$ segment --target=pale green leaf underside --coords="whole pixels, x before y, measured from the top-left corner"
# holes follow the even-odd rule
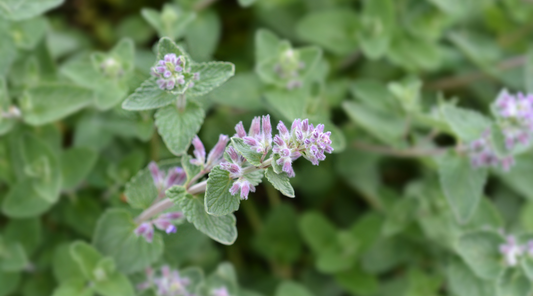
[[[222,216],[216,216],[208,214],[205,210],[203,199],[200,197],[194,197],[189,194],[186,194],[181,187],[175,187],[168,190],[167,193],[168,197],[175,200],[179,205],[184,213],[185,216],[190,223],[193,223],[196,228],[218,242],[226,245],[230,245],[234,243],[237,237],[236,220],[234,215],[230,214]]]
[[[273,186],[283,194],[288,197],[295,197],[294,189],[290,183],[288,175],[284,172],[280,173],[281,174],[276,174],[272,168],[268,168],[265,172],[265,176]]]
[[[31,18],[42,14],[47,11],[60,5],[64,0],[0,0],[0,16],[12,20],[19,20]]]
[[[233,179],[229,177],[229,172],[224,170],[217,166],[210,172],[207,184],[205,196],[205,211],[211,215],[220,216],[230,214],[238,210],[240,203],[240,198],[238,194],[232,196],[229,190],[233,183]]]

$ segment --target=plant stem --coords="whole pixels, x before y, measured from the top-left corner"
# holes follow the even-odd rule
[[[141,223],[161,213],[174,205],[174,203],[170,198],[166,198],[154,204],[140,214],[135,220],[137,224]],[[207,180],[206,180],[192,186],[187,189],[187,193],[192,195],[196,195],[202,193],[206,191]],[[270,158],[265,161],[258,167],[252,166],[244,168],[242,172],[243,175],[253,172],[260,169],[264,169],[270,166],[273,158]]]
[[[177,99],[176,104],[177,107],[180,112],[183,112],[185,110],[187,102],[186,100],[186,96],[184,94],[180,94]]]
[[[484,73],[480,71],[472,72],[456,76],[448,77],[437,80],[428,84],[426,88],[433,89],[437,89],[441,90],[458,88],[466,85],[472,82],[483,79],[490,78],[490,75]],[[521,55],[507,59],[497,64],[496,68],[501,71],[509,70],[524,65],[526,61],[526,55]]]
[[[391,156],[402,158],[412,158],[428,156],[434,156],[441,155],[452,149],[447,147],[445,148],[423,149],[419,148],[412,148],[404,150],[398,150],[393,148],[381,146],[360,142],[354,142],[353,145],[355,148],[366,151]]]

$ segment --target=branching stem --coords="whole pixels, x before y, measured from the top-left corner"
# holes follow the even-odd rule
[[[164,198],[151,206],[140,214],[135,220],[136,223],[139,224],[148,220],[151,218],[156,216],[168,209],[174,205],[174,201],[168,198]],[[187,193],[192,195],[196,195],[206,192],[207,180],[201,182],[187,188]],[[259,167],[251,166],[244,168],[242,172],[243,175],[248,174],[252,172],[270,167],[273,159],[269,158],[260,165]]]

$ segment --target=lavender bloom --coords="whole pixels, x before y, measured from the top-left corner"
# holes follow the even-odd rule
[[[141,224],[134,230],[134,233],[138,236],[136,237],[143,236],[147,242],[151,243],[153,239],[154,231],[154,230],[151,223],[149,222],[145,222]]]
[[[144,222],[137,227],[133,232],[138,236],[143,236],[147,242],[151,243],[153,240],[154,230],[154,226],[158,229],[166,232],[168,234],[177,232],[177,227],[175,226],[176,220],[183,219],[183,214],[180,212],[170,212],[162,214],[155,218],[150,221]]]
[[[241,199],[247,200],[248,198],[249,192],[255,192],[256,188],[254,188],[256,187],[243,177],[241,177],[233,183],[233,184],[229,191],[233,195],[237,194],[240,190],[240,195]]]
[[[220,135],[218,141],[215,145],[211,150],[207,158],[206,166],[209,170],[215,166],[219,164],[223,157],[225,149],[230,138],[226,135]]]
[[[230,296],[230,295],[226,287],[222,286],[223,287],[217,288],[212,290],[211,295],[212,296]]]
[[[198,136],[195,136],[192,141],[194,148],[193,155],[194,153],[195,159],[190,160],[191,164],[193,164],[199,166],[203,166],[205,162],[205,160],[206,152],[203,144],[199,138]]]
[[[292,168],[292,161],[302,156],[311,162],[312,164],[317,165],[326,158],[325,153],[331,154],[334,150],[331,146],[332,142],[330,138],[331,132],[324,132],[324,124],[319,124],[316,128],[310,123],[308,119],[303,120],[297,119],[293,122],[290,133],[281,120],[277,127],[280,133],[274,137],[275,146],[272,150],[274,154],[280,156],[276,163],[282,166],[282,170],[287,173],[290,177],[294,177],[294,172]]]
[[[152,270],[148,269],[146,273],[147,275],[147,281],[137,286],[139,290],[143,290],[148,289],[155,286],[158,296],[192,296],[194,295],[187,290],[187,286],[190,285],[190,280],[185,277],[181,277],[177,270],[172,270],[167,266],[163,266],[160,271],[160,275],[156,276]]]
[[[152,161],[148,167],[155,185],[159,193],[159,197],[163,197],[166,190],[175,185],[180,185],[184,183],[186,179],[186,172],[180,167],[174,167],[169,169],[166,173],[160,169],[156,163]]]
[[[492,145],[490,137],[490,131],[486,130],[480,138],[470,143],[467,152],[469,156],[471,163],[474,168],[489,167],[501,167],[503,171],[508,171],[515,163],[514,157],[512,155],[506,156],[499,156]]]
[[[175,56],[177,55],[172,53],[170,54],[166,54],[162,60],[159,60],[155,66],[151,68],[151,75],[157,78],[157,83],[160,89],[165,90],[173,90],[177,86],[184,85],[186,81],[190,81],[187,87],[191,88],[195,85],[191,80],[200,80],[200,73],[190,73],[190,69],[191,68],[187,69],[185,63],[185,58],[182,56]]]
[[[203,167],[204,171],[210,171],[212,168],[220,163],[223,157],[224,151],[229,139],[227,135],[220,135],[217,143],[211,150],[208,155],[206,161],[205,154],[205,148],[200,140],[197,135],[193,140],[193,146],[195,147],[194,154],[196,158],[191,160],[191,164]]]
[[[270,121],[270,116],[266,115],[261,118],[256,116],[252,121],[248,135],[245,133],[243,125],[240,121],[235,128],[237,132],[236,136],[243,139],[244,143],[250,146],[254,150],[258,153],[265,155],[270,151],[272,143],[272,129]]]
[[[529,145],[532,139],[531,134],[533,131],[533,95],[531,94],[526,95],[519,93],[513,96],[504,89],[499,95],[494,104],[494,111],[502,127],[502,130],[504,134],[507,148],[511,150],[518,144]]]
[[[507,265],[511,267],[517,265],[518,263],[518,259],[523,255],[524,251],[524,247],[517,244],[515,237],[511,235],[507,237],[506,242],[505,244],[500,245],[499,250],[502,255],[504,255],[504,258]]]
[[[300,61],[299,53],[291,49],[288,49],[279,56],[279,62],[274,65],[274,71],[281,79],[286,81],[286,89],[290,90],[302,87],[303,84],[300,78],[300,71],[305,68],[305,63],[302,61]]]

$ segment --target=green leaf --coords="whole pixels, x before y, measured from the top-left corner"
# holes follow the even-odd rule
[[[48,25],[47,20],[43,17],[38,17],[26,20],[12,23],[10,28],[11,34],[15,43],[18,47],[26,50],[30,50],[36,47],[37,45],[44,36],[46,32]]]
[[[136,91],[126,98],[126,99],[122,104],[122,108],[128,110],[136,110],[134,111],[155,109],[163,107],[177,101],[179,94],[174,94],[170,92],[165,90],[161,90],[157,84],[155,78],[150,78],[141,84],[141,86],[135,90]]]
[[[99,295],[106,296],[118,296],[116,295],[132,296],[136,295],[133,287],[131,283],[128,278],[124,275],[120,273],[114,273],[104,280],[94,282],[94,289]]]
[[[138,237],[133,233],[137,226],[132,219],[130,215],[126,210],[118,209],[108,209],[101,217],[97,224],[93,239],[93,244],[102,255],[112,257],[115,261],[117,270],[127,274],[142,270],[152,264],[159,259],[163,251],[163,241],[161,235],[155,232],[152,244],[148,242],[142,237]]]
[[[387,52],[387,58],[393,63],[411,72],[419,72],[423,70],[427,70],[432,71],[436,70],[441,66],[444,54],[443,55],[443,50],[438,44],[431,41],[418,38],[412,36],[404,33],[405,34],[395,34]]]
[[[61,168],[58,157],[52,150],[49,145],[34,135],[26,134],[21,140],[20,146],[22,151],[22,156],[26,165],[24,169],[26,174],[31,177],[31,185],[36,193],[46,201],[50,203],[54,203],[59,199],[60,191],[63,182],[61,172]]]
[[[344,231],[337,231],[335,239],[332,244],[318,253],[315,265],[318,271],[328,274],[332,274],[348,270],[353,267],[357,259],[358,253],[358,243],[355,237],[350,232]]]
[[[262,94],[261,90],[263,86],[256,74],[252,72],[237,73],[234,77],[219,87],[216,92],[209,93],[209,98],[214,102],[221,105],[233,107],[238,109],[251,110],[257,110],[262,108],[261,97]]]
[[[507,269],[503,275],[498,280],[496,285],[496,295],[500,296],[519,295],[530,295],[532,286],[530,280],[518,269]]]
[[[66,150],[61,157],[62,184],[62,189],[73,189],[81,183],[88,175],[95,164],[98,156],[94,150],[83,147],[76,147]]]
[[[243,139],[235,137],[232,137],[231,140],[232,145],[238,152],[244,156],[247,161],[254,166],[258,167],[262,164],[261,160],[263,156],[264,155],[253,150],[252,149],[249,145],[245,144]]]
[[[468,141],[469,142],[478,139],[483,133],[489,129],[491,125],[491,121],[484,116],[477,112],[460,108],[449,104],[444,104],[440,109],[445,119],[450,127],[458,138],[464,141]]]
[[[95,281],[99,280],[98,277],[101,276],[97,274],[97,265],[100,260],[102,260],[102,255],[98,253],[96,249],[90,245],[81,241],[77,241],[72,243],[70,247],[70,255],[77,264],[80,269],[87,280]]]
[[[422,82],[418,79],[414,78],[410,78],[400,82],[392,82],[387,85],[388,89],[401,104],[404,110],[408,112],[416,113],[421,111],[422,107],[420,102]]]
[[[32,255],[42,242],[42,232],[40,220],[37,218],[31,218],[27,219],[10,219],[5,227],[4,232],[4,238],[8,241],[15,242],[19,242],[23,246],[26,253],[30,256]]]
[[[70,296],[74,295],[79,296],[93,296],[94,292],[92,287],[87,284],[86,280],[80,279],[74,279],[61,283],[54,291],[52,296]]]
[[[0,109],[4,112],[10,108],[11,106],[11,99],[8,92],[7,86],[6,79],[0,77]],[[7,118],[0,118],[0,135],[3,135],[7,133],[12,129],[15,124],[15,120]],[[0,75],[1,77],[1,72]]]
[[[4,238],[0,237],[0,270],[6,272],[10,272],[21,271],[25,269],[29,264],[28,258],[23,246],[21,243],[8,240]]]
[[[229,191],[234,181],[230,176],[229,172],[220,168],[218,165],[209,173],[205,195],[205,210],[209,215],[221,216],[231,214],[239,209],[240,202],[240,198],[238,194],[232,196]]]
[[[242,7],[248,7],[254,4],[257,0],[238,0],[239,5]]]
[[[308,101],[308,96],[302,88],[297,90],[290,91],[286,90],[274,90],[268,91],[263,94],[265,98],[269,105],[282,115],[286,120],[292,121],[296,118],[306,118],[306,109]]]
[[[0,77],[4,77],[8,72],[10,70],[11,66],[15,61],[17,57],[17,49],[15,44],[12,38],[3,38],[2,42],[0,42],[0,55],[3,57],[0,60]],[[8,36],[9,32],[7,27],[3,27],[0,23],[0,33],[4,36]],[[0,15],[2,14],[2,10],[1,6],[2,2],[0,2]],[[15,1],[17,0],[12,0]]]
[[[160,14],[155,9],[146,8],[142,9],[141,13],[144,18],[151,26],[155,28],[158,33],[159,37],[168,37],[175,40],[178,39],[184,35],[186,29],[189,25],[196,17],[196,13],[194,12],[184,11],[174,4],[165,4]]]
[[[231,264],[226,262],[219,264],[219,265],[215,271],[207,277],[198,290],[200,295],[209,295],[213,294],[213,290],[218,288],[225,287],[230,295],[237,295],[239,288],[237,282],[236,272]]]
[[[265,172],[265,176],[273,186],[283,194],[288,197],[295,197],[294,189],[293,188],[290,183],[288,175],[284,172],[283,172],[279,174],[275,173],[273,169],[270,166]]]
[[[185,33],[185,39],[190,53],[193,59],[200,61],[205,61],[209,60],[216,49],[221,35],[221,21],[219,15],[213,10],[202,10],[188,27]]]
[[[298,283],[290,281],[285,281],[281,283],[280,283],[276,289],[275,296],[312,296],[313,294],[304,286]]]
[[[3,18],[13,20],[21,20],[31,18],[37,16],[62,4],[64,0],[26,0],[22,1],[16,0],[0,0],[0,16]]]
[[[533,48],[530,47],[530,48],[527,53],[526,58],[526,63],[524,69],[524,89],[525,89],[527,93],[533,93]]]
[[[305,40],[320,45],[325,49],[337,55],[346,55],[356,51],[358,44],[357,32],[359,25],[358,15],[353,11],[349,9],[329,9],[331,10],[315,11],[307,15],[298,22],[296,29],[299,36]]]
[[[502,260],[502,256],[499,251],[499,246],[506,242],[501,236],[494,232],[488,231],[475,231],[464,234],[460,237],[456,246],[456,250],[470,268],[479,278],[487,280],[494,280],[498,278],[503,274],[504,268]]]
[[[187,175],[187,180],[185,184],[189,184],[189,183],[195,176],[199,174],[202,170],[201,166],[196,166],[198,165],[191,164],[190,160],[192,160],[192,157],[188,155],[185,155],[181,157],[181,165],[182,167],[185,171]]]
[[[93,92],[89,89],[69,84],[43,84],[26,90],[21,99],[20,104],[23,116],[25,122],[31,125],[41,125],[61,119],[76,112],[90,104],[93,100]]]
[[[437,275],[433,275],[426,272],[417,268],[410,268],[408,276],[408,285],[406,295],[419,296],[433,295],[437,295],[442,284],[442,279]]]
[[[439,176],[441,187],[447,200],[455,215],[457,220],[462,223],[468,222],[476,210],[481,199],[487,178],[487,169],[476,169],[472,167],[469,161],[465,157],[448,154],[438,160],[439,168]]]
[[[19,284],[21,277],[21,273],[19,272],[6,272],[0,271],[0,296],[6,296],[13,295],[12,292],[15,292]]]
[[[361,25],[361,30],[358,31],[358,39],[360,42],[363,53],[371,59],[379,59],[388,49],[390,40],[395,28],[395,8],[394,1],[388,0],[375,0],[373,1],[365,1],[360,21]]]
[[[102,212],[102,207],[98,200],[93,198],[93,196],[85,194],[74,200],[70,200],[59,205],[62,221],[73,230],[87,238],[91,238],[93,234],[98,220]]]
[[[193,63],[191,66],[191,73],[199,73],[199,80],[194,82],[194,86],[189,88],[186,93],[188,97],[199,96],[204,95],[223,84],[225,82],[231,77],[235,75],[235,68],[234,64],[227,62],[210,62],[206,63]]]
[[[279,262],[288,264],[296,262],[300,256],[302,244],[298,233],[296,212],[293,207],[285,204],[280,204],[270,211],[262,227],[255,237],[254,244],[255,250],[265,257],[275,262]]]
[[[134,208],[141,209],[145,209],[149,207],[158,196],[158,192],[150,172],[148,169],[144,169],[139,172],[126,184],[124,193],[130,206]]]
[[[204,120],[205,112],[199,104],[193,101],[188,101],[184,110],[179,110],[174,104],[158,110],[155,116],[156,120],[155,122],[159,133],[163,139],[167,147],[173,154],[178,155],[186,153],[190,145],[193,138],[198,132]]]
[[[353,295],[375,295],[378,289],[379,285],[378,279],[373,275],[364,272],[359,266],[356,265],[349,270],[338,273],[334,276],[338,284]]]
[[[490,281],[486,281],[479,278],[460,260],[453,260],[448,266],[446,271],[447,277],[447,281],[449,284],[450,289],[454,295],[461,296],[495,296],[495,290],[494,283]]]
[[[300,217],[299,226],[300,232],[303,238],[309,246],[313,252],[317,254],[326,249],[330,246],[335,243],[337,230],[335,226],[322,214],[318,212],[308,212]]]
[[[363,105],[363,104],[351,101],[345,101],[342,105],[344,110],[353,121],[375,137],[385,143],[390,144],[395,144],[404,134],[406,130],[406,124],[403,118],[389,112],[388,111],[373,109]],[[387,118],[387,120],[383,120],[383,118]]]
[[[533,200],[533,182],[531,182],[529,177],[533,172],[533,155],[530,153],[526,153],[516,157],[515,162],[516,163],[513,167],[509,172],[497,171],[496,172],[501,180],[511,189],[515,192],[528,199],[529,200]]]
[[[205,210],[203,199],[199,197],[194,197],[186,193],[182,187],[175,186],[168,190],[167,193],[168,197],[175,200],[179,205],[188,221],[194,224],[196,228],[221,244],[230,245],[234,243],[237,237],[236,220],[234,215],[230,214],[223,216],[217,216],[209,215]]]
[[[268,30],[264,29],[260,29],[256,31],[255,38],[255,53],[256,65],[264,62],[269,59],[274,57],[277,55],[279,46],[281,45],[281,41],[275,34]]]
[[[60,283],[79,280],[85,280],[85,277],[77,262],[72,258],[70,250],[72,245],[68,243],[64,243],[57,246],[55,249],[52,260],[52,267],[54,276],[56,280]]]
[[[26,218],[38,216],[45,212],[52,207],[53,203],[49,202],[41,197],[32,186],[28,185],[33,181],[27,177],[19,181],[11,187],[2,204],[2,212],[9,217],[14,218]]]

